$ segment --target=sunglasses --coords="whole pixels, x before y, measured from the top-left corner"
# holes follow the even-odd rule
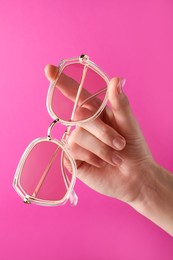
[[[76,181],[77,167],[68,147],[68,138],[73,128],[86,123],[98,117],[106,106],[108,98],[107,93],[107,86],[109,82],[108,76],[95,64],[91,61],[87,55],[82,55],[78,58],[74,58],[62,60],[57,68],[55,78],[50,85],[47,96],[47,108],[49,113],[53,120],[48,129],[47,136],[38,138],[31,142],[25,151],[21,158],[16,171],[13,182],[13,187],[26,204],[33,203],[38,205],[53,206],[63,205],[69,200],[72,205],[76,205],[79,200],[74,190],[74,186]],[[53,137],[52,130],[57,123],[63,124],[66,128],[60,141]]]

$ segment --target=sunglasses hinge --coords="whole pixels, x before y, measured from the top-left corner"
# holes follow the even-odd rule
[[[23,200],[25,204],[31,204],[31,202],[29,198],[29,196],[25,196]]]
[[[89,56],[85,55],[86,54],[81,54],[79,58],[81,62],[82,60],[82,62],[85,61],[89,60]]]

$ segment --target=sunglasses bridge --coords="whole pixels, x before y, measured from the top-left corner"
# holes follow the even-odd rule
[[[48,129],[47,136],[49,139],[50,141],[52,138],[52,137],[51,133],[54,126],[59,122],[59,118],[58,118],[54,120],[53,121],[50,125]]]
[[[52,133],[51,133],[54,127],[58,122],[62,125],[59,119],[60,118],[57,118],[54,120],[53,121],[48,128],[47,135],[48,139],[50,140],[54,139],[52,137]],[[61,138],[61,142],[65,144],[69,135],[71,127],[73,126],[70,125],[66,125],[66,130],[64,130],[64,132]]]

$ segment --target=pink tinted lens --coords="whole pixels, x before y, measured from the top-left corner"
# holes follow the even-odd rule
[[[105,96],[107,84],[105,80],[96,72],[88,66],[82,64],[76,63],[77,64],[72,64],[65,67],[59,77],[56,85],[53,92],[52,99],[52,109],[55,115],[60,118],[67,121],[73,121],[84,120],[94,115],[99,109]],[[74,104],[76,100],[76,105]]]
[[[29,195],[38,199],[53,201],[63,199],[66,194],[72,179],[72,174],[69,174],[68,170],[66,168],[66,173],[68,172],[68,184],[66,180],[66,176],[63,176],[61,163],[63,150],[59,145],[53,142],[49,141],[42,141],[35,144],[25,161],[23,166],[21,175],[20,180],[20,184],[25,193]],[[66,154],[71,169],[72,169],[71,162]]]

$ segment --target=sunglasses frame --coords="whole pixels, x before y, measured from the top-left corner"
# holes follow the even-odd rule
[[[66,143],[72,126],[76,126],[79,124],[83,124],[88,122],[98,117],[106,106],[108,99],[107,90],[107,86],[109,82],[109,78],[96,64],[89,60],[88,56],[82,54],[79,58],[75,58],[67,59],[61,61],[58,67],[58,75],[56,76],[54,81],[52,81],[49,87],[46,102],[48,111],[50,115],[54,120],[51,124],[48,129],[47,137],[41,137],[34,140],[30,143],[24,152],[19,162],[14,178],[13,182],[13,186],[16,191],[26,204],[35,203],[33,204],[48,206],[56,206],[63,205],[69,200],[72,205],[77,205],[78,198],[74,190],[74,186],[76,181],[77,172],[77,168],[76,163],[69,151]],[[106,91],[105,96],[103,101],[99,108],[94,115],[86,119],[78,121],[66,121],[58,117],[54,113],[52,109],[52,97],[54,89],[61,74],[65,67],[72,64],[76,64],[77,62],[86,66],[94,71],[105,80],[106,84],[106,88],[100,91]],[[26,160],[33,148],[39,143],[45,141],[52,142],[62,149],[63,152],[67,155],[72,167],[72,178],[70,181],[66,175],[62,164],[62,156],[61,159],[61,169],[67,190],[67,191],[63,198],[59,200],[49,200],[39,199],[29,195],[26,193],[20,184],[20,180],[22,175],[22,170]],[[51,132],[54,125],[59,122],[67,127],[67,128],[62,137],[60,141],[52,137]],[[96,97],[100,92],[93,95],[89,97],[87,100],[91,98]]]
[[[83,120],[75,121],[67,121],[60,118],[53,112],[52,105],[52,98],[55,87],[56,89],[57,82],[62,72],[65,68],[67,66],[74,64],[81,64],[85,65],[89,68],[95,72],[106,81],[106,86],[108,85],[110,80],[108,76],[93,62],[89,60],[89,56],[83,54],[78,58],[65,59],[60,62],[57,68],[57,77],[55,74],[55,80],[51,82],[48,91],[46,103],[48,112],[53,119],[57,119],[58,118],[61,123],[67,126],[78,125],[76,124],[86,123],[98,117],[106,106],[108,100],[107,87],[103,90],[106,90],[105,96],[103,101],[101,105],[95,114],[88,118]],[[90,98],[97,96],[99,93],[95,93],[95,95],[94,96],[90,96]]]

